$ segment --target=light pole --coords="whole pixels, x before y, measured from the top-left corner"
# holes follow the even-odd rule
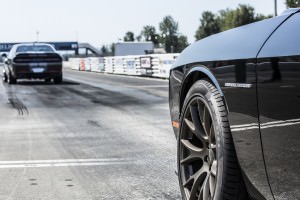
[[[277,0],[274,0],[275,12],[275,16],[277,16]]]
[[[36,31],[36,41],[39,42],[39,31]]]

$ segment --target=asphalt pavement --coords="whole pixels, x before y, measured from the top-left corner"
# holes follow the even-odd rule
[[[152,199],[180,199],[177,177],[175,173],[176,165],[176,141],[171,126],[168,103],[168,81],[164,80],[73,71],[69,69],[64,69],[64,82],[58,85],[41,81],[33,81],[23,80],[14,85],[0,82],[0,132],[1,136],[0,145],[0,200],[72,200],[131,199],[135,200]]]

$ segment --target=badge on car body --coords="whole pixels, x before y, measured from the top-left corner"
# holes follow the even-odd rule
[[[241,88],[251,88],[252,86],[252,84],[240,83],[225,83],[225,87]]]

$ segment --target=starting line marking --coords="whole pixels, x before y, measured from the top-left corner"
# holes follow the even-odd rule
[[[106,158],[102,159],[71,159],[51,160],[34,160],[14,161],[0,161],[0,169],[15,168],[31,168],[50,167],[59,167],[80,166],[98,166],[113,165],[132,164],[134,161],[132,159],[114,158]]]

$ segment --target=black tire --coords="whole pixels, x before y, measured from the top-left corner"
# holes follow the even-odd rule
[[[16,84],[17,82],[17,80],[10,72],[7,77],[7,80],[8,84]]]
[[[3,82],[7,82],[8,81],[7,78],[8,80],[6,72],[4,70],[3,75],[3,79],[2,77],[3,81]]]
[[[48,83],[50,83],[51,82],[51,78],[45,78],[45,82]]]
[[[238,163],[228,121],[228,114],[226,110],[225,104],[217,89],[209,82],[205,80],[200,80],[195,82],[188,92],[183,105],[183,110],[180,121],[180,131],[178,139],[178,174],[181,193],[184,200],[190,199],[211,200],[209,199],[220,200],[243,200],[248,199]]]
[[[59,84],[62,83],[63,79],[62,75],[60,75],[54,78],[54,82],[55,84]]]

